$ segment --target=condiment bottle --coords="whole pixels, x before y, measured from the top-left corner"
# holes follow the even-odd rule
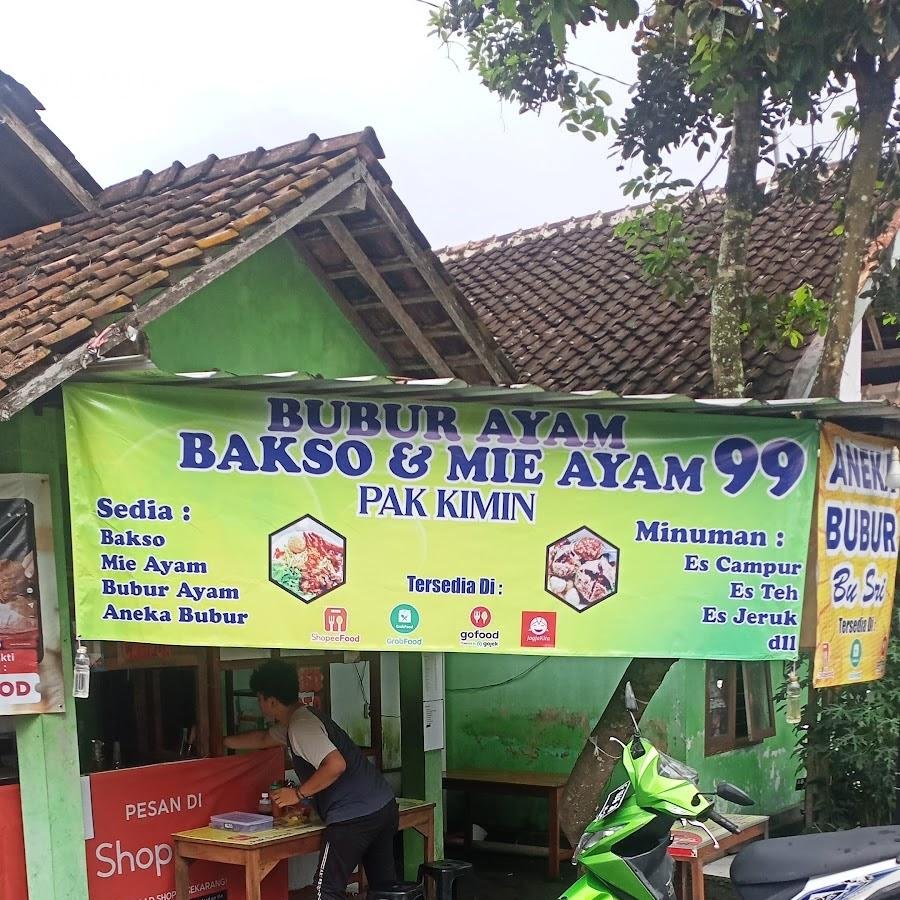
[[[791,671],[788,676],[788,683],[786,689],[786,704],[785,719],[788,724],[799,724],[802,718],[801,701],[801,687],[795,671]]]
[[[79,645],[75,654],[74,667],[73,695],[75,698],[84,699],[89,697],[90,683],[90,660],[85,646]]]
[[[272,815],[272,810],[273,806],[272,801],[268,792],[263,792],[260,797],[258,808],[259,815]]]

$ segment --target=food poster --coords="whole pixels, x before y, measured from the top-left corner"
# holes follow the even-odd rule
[[[0,476],[0,716],[64,711],[63,682],[61,662],[56,575],[48,477],[43,475],[14,474]]]
[[[819,688],[878,679],[884,676],[892,618],[897,560],[897,527],[900,492],[887,486],[886,480],[893,442],[856,434],[826,423],[821,435],[818,517],[817,626],[814,685]]]
[[[173,833],[209,825],[211,815],[238,811],[255,812],[261,792],[283,777],[283,752],[280,747],[256,753],[102,772],[83,777],[88,786],[83,791],[89,898],[93,900],[172,900],[175,896]],[[245,899],[243,867],[198,861],[190,866],[190,895],[193,900],[241,900]],[[280,900],[287,895],[287,863],[282,863],[262,881],[262,900]]]
[[[794,658],[806,565],[818,435],[815,423],[785,419],[503,406],[305,396],[193,387],[72,385],[65,394],[78,628],[88,638],[180,644],[234,646],[747,659]]]

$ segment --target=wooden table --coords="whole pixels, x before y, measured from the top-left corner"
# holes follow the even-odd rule
[[[260,900],[262,882],[278,863],[290,857],[320,852],[325,825],[319,823],[312,825],[280,827],[250,834],[243,834],[206,827],[173,834],[176,893],[178,900],[189,900],[189,867],[196,860],[205,860],[244,867],[246,900]],[[400,829],[413,829],[423,836],[425,843],[425,861],[433,861],[435,845],[434,803],[412,800],[400,800]]]
[[[443,779],[443,787],[448,790],[459,790],[466,793],[466,847],[470,850],[472,842],[472,826],[470,796],[472,792],[524,796],[537,796],[546,798],[548,802],[548,875],[554,879],[559,877],[561,860],[572,858],[572,849],[561,847],[560,836],[560,803],[567,780],[566,776],[536,773],[475,770],[454,770],[447,773]]]
[[[717,840],[718,848],[704,831],[695,827],[682,828],[676,827],[672,829],[673,842],[668,851],[680,866],[679,894],[680,900],[705,900],[704,866],[733,853],[739,848],[756,840],[765,839],[768,835],[768,816],[728,815],[729,820],[742,829],[736,836],[709,821],[705,823]]]

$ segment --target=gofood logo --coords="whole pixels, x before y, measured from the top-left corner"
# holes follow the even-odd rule
[[[484,648],[497,647],[500,643],[500,630],[487,630],[493,617],[490,609],[484,606],[477,606],[470,611],[469,622],[472,627],[460,632],[460,645]]]

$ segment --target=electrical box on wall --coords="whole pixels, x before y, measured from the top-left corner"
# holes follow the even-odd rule
[[[422,657],[423,677],[423,706],[424,750],[429,751],[443,749],[445,745],[444,708],[444,657],[442,653],[424,653]]]

